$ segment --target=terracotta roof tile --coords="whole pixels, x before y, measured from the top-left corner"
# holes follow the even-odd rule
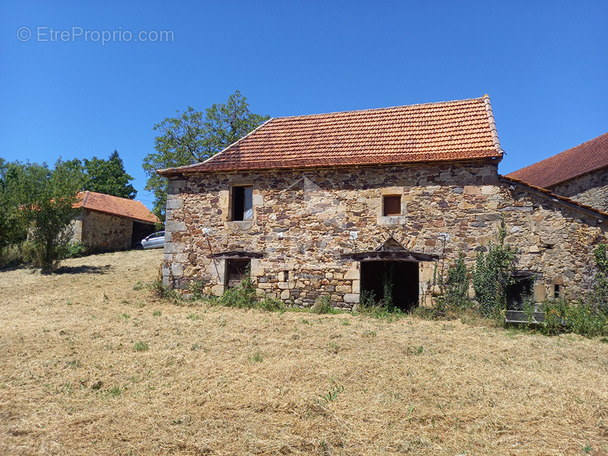
[[[407,106],[291,117],[273,118],[207,161],[193,165],[158,171],[163,175],[196,172],[318,167],[401,163],[431,161],[446,161],[502,157],[488,95],[482,98]]]
[[[90,210],[129,218],[150,223],[160,223],[160,220],[148,209],[140,202],[133,200],[90,191],[86,191],[78,195],[80,201],[74,204],[74,207],[81,207]]]
[[[508,174],[509,177],[518,179],[538,187],[548,188],[579,176],[608,166],[608,132],[591,140],[553,156]]]

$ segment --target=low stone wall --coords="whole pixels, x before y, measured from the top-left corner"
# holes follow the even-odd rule
[[[225,260],[213,259],[213,255],[235,251],[256,252],[263,257],[251,259],[251,275],[259,294],[308,306],[321,295],[329,295],[334,305],[349,307],[360,299],[360,263],[344,258],[345,253],[373,251],[391,236],[408,250],[440,256],[446,267],[463,250],[469,267],[473,265],[477,248],[496,240],[500,220],[503,216],[508,232],[507,241],[518,249],[517,268],[537,273],[537,299],[541,300],[558,283],[563,291],[575,295],[588,285],[589,264],[594,246],[606,241],[605,222],[599,224],[597,215],[554,201],[543,194],[498,178],[495,162],[393,166],[250,173],[203,174],[170,181],[167,210],[164,282],[178,288],[187,288],[190,281],[202,282],[205,292],[220,295],[224,288]],[[253,185],[253,219],[248,221],[230,221],[230,188],[234,185]],[[402,215],[385,217],[382,212],[382,195],[400,195],[402,204]],[[420,263],[420,296],[430,293],[433,264]]]

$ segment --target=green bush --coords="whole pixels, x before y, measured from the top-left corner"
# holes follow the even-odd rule
[[[73,243],[69,243],[65,248],[64,257],[65,259],[70,258],[77,258],[86,255],[87,251],[86,247],[80,242],[75,242]]]
[[[262,300],[257,302],[257,307],[264,310],[269,311],[277,311],[281,312],[286,310],[286,306],[284,302],[278,299],[269,298],[265,298]]]
[[[498,243],[489,242],[487,252],[481,251],[477,252],[475,268],[473,272],[473,285],[476,300],[479,306],[479,312],[486,317],[498,317],[502,316],[507,306],[507,289],[513,282],[513,274],[515,255],[515,250],[509,245],[504,243],[507,232],[502,219],[499,231]]]
[[[472,303],[468,295],[469,285],[469,274],[465,262],[465,256],[463,252],[460,252],[457,260],[448,267],[447,279],[444,284],[440,282],[440,287],[442,290],[442,294],[436,298],[434,306],[438,316],[443,316],[450,311],[459,311],[471,307]]]
[[[386,306],[384,300],[376,301],[375,294],[373,291],[369,291],[363,290],[360,295],[360,299],[358,309],[358,313],[374,318],[385,319],[391,321],[395,318],[399,318],[408,314],[396,307],[390,307]]]
[[[545,321],[541,328],[545,334],[554,335],[565,332],[570,332],[589,337],[608,335],[608,317],[602,312],[597,310],[591,305],[583,301],[569,302],[565,299],[559,299],[559,300],[544,302],[541,308],[545,313]]]
[[[249,275],[246,276],[239,285],[235,287],[226,289],[220,299],[220,304],[227,307],[246,308],[251,308],[256,307],[257,302],[256,297],[256,291]]]
[[[26,259],[23,250],[23,243],[17,244],[7,245],[1,248],[0,249],[0,268],[12,267],[20,265],[26,262]]]

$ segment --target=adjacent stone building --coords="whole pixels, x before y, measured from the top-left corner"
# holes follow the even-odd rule
[[[545,188],[555,193],[594,207],[604,211],[608,211],[608,132],[598,137],[553,156],[509,174],[509,177],[523,181],[533,186]]]
[[[73,224],[73,242],[80,242],[89,249],[100,250],[121,250],[128,249],[134,246],[145,237],[155,231],[155,224],[160,223],[159,219],[140,202],[132,200],[90,191],[79,194],[79,200],[74,206],[81,209]]]
[[[387,285],[395,303],[404,310],[424,302],[433,290],[431,277],[464,251],[469,265],[474,262],[476,251],[496,239],[502,218],[508,231],[506,241],[517,248],[517,275],[519,280],[512,299],[520,299],[522,293],[529,292],[539,301],[558,295],[575,295],[588,286],[590,258],[597,243],[606,242],[607,213],[498,174],[497,165],[503,157],[488,96],[476,99],[368,110],[272,119],[204,163],[158,171],[169,179],[164,270],[164,284],[186,290],[192,281],[201,283],[206,293],[218,295],[239,282],[248,270],[259,295],[310,306],[319,296],[329,296],[335,306],[350,307],[365,296],[385,297]]]

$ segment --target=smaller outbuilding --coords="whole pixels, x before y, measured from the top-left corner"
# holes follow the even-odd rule
[[[558,195],[567,197],[605,212],[608,211],[608,132],[593,139],[553,156],[508,174],[508,177],[519,180],[535,187],[544,188]]]
[[[144,238],[155,231],[155,225],[161,222],[154,214],[139,201],[88,191],[78,194],[79,201],[73,206],[82,209],[73,223],[73,242],[80,242],[87,248],[104,251],[129,249],[136,245]]]

